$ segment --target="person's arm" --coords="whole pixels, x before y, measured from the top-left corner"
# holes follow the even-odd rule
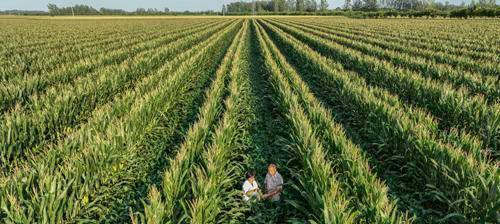
[[[246,191],[245,195],[249,197],[253,195],[252,194],[257,190],[255,189],[253,190]]]
[[[279,177],[279,184],[276,190],[277,190],[278,193],[282,191],[283,189],[283,180],[282,176],[278,173]]]
[[[283,189],[283,181],[282,177],[279,173],[276,175],[280,175],[278,176],[279,184],[271,193],[273,194],[270,196],[280,193]]]
[[[249,196],[250,196],[253,191],[252,192],[251,187],[246,181],[243,186],[243,189],[244,195]]]
[[[280,185],[278,186],[272,191],[267,194],[270,196],[272,196],[277,194],[281,192],[282,190],[282,186]]]
[[[255,188],[254,186],[249,184],[250,185],[245,185],[244,188],[244,194],[249,197],[252,196],[253,193],[256,192],[260,191],[260,190],[257,183],[255,183]]]

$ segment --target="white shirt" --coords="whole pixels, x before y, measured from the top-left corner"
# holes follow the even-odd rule
[[[249,197],[245,194],[249,191],[254,190],[259,188],[258,185],[257,181],[253,181],[252,185],[248,180],[246,180],[243,185],[243,191],[244,201],[246,201],[250,200],[250,197]],[[255,193],[257,193],[256,191]]]

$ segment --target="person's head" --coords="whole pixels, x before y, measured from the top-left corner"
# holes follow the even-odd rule
[[[246,174],[246,178],[249,182],[253,182],[255,179],[255,172],[254,170],[250,170],[249,171],[248,170]]]
[[[277,170],[277,168],[275,164],[271,163],[270,165],[269,163],[268,169],[268,173],[272,175],[273,176],[276,174]]]

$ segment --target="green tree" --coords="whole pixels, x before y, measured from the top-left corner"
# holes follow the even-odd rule
[[[58,15],[59,13],[59,7],[58,9],[57,5],[53,4],[48,4],[47,7],[50,15],[55,16],[53,15]]]
[[[285,0],[274,0],[272,1],[273,5],[273,11],[276,12],[282,12],[286,10],[286,4]]]
[[[311,12],[317,11],[318,5],[316,1],[317,0],[306,0],[305,3],[305,10]]]
[[[353,0],[352,5],[352,9],[357,10],[361,9],[363,6],[363,4],[361,0]]]
[[[304,0],[296,0],[296,11],[303,12],[301,11],[305,11],[305,4]]]
[[[344,7],[344,9],[351,9],[351,0],[345,0]]]
[[[377,8],[377,0],[364,0],[363,5],[363,7],[364,9],[373,10]]]
[[[286,3],[286,11],[291,12],[296,10],[296,1],[294,0],[287,0]]]
[[[328,9],[328,5],[327,0],[321,0],[320,5],[321,12],[322,11],[326,11]]]

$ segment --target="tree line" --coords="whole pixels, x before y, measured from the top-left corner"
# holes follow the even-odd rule
[[[328,4],[326,0],[261,0],[252,2],[244,1],[238,1],[222,6],[222,15],[248,15],[252,14],[267,15],[340,15],[352,17],[370,18],[375,17],[379,18],[386,17],[484,17],[496,17],[500,16],[500,8],[496,5],[495,0],[474,0],[467,6],[464,2],[460,5],[455,5],[451,4],[447,1],[443,3],[432,0],[345,0],[343,7],[339,7],[335,9],[328,9]]]
[[[260,0],[256,1],[238,1],[222,6],[222,13],[237,13],[250,12],[255,13],[278,12],[322,12],[329,11],[327,0]],[[335,10],[340,10],[371,11],[379,9],[410,10],[437,9],[439,10],[452,9],[459,7],[463,8],[466,6],[464,2],[461,6],[452,5],[447,1],[443,3],[432,0],[345,0],[343,8],[338,8]],[[488,7],[496,7],[495,0],[472,0],[472,3],[468,6],[481,7],[483,8]]]
[[[267,1],[263,1],[243,2],[245,1],[234,2],[227,5],[223,5],[222,12],[225,13],[232,13],[251,12],[255,13],[272,12],[313,12],[322,11],[324,12],[328,10],[328,5],[327,0],[318,0],[320,1],[312,0],[271,0]]]
[[[215,11],[211,10],[198,12],[192,12],[188,11],[180,12],[171,11],[168,7],[161,10],[154,8],[139,8],[134,11],[126,11],[122,9],[116,9],[100,8],[99,10],[87,5],[77,5],[65,7],[59,7],[53,3],[48,5],[48,12],[17,10],[0,11],[0,14],[17,15],[49,15],[53,16],[64,15],[249,15],[253,14],[266,15],[335,15],[359,18],[409,17],[460,17],[464,18],[473,17],[500,17],[500,6],[496,5],[494,0],[474,0],[469,4],[454,5],[447,2],[442,3],[431,0],[345,0],[345,4],[342,8],[328,9],[328,4],[326,0],[271,0],[248,2],[238,1],[223,6],[221,11]]]
[[[209,15],[217,15],[220,13],[211,10],[198,12],[182,11],[184,12],[174,12],[167,8],[160,10],[156,8],[138,8],[134,11],[126,11],[122,9],[117,9],[101,8],[98,10],[91,6],[78,4],[73,6],[59,7],[55,4],[48,4],[47,6],[49,15],[55,16],[62,15],[194,15],[198,14]]]

